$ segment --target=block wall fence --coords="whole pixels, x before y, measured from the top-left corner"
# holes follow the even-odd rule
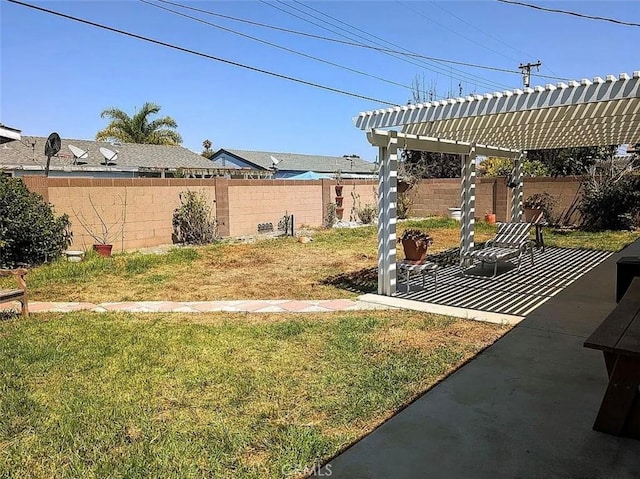
[[[39,194],[52,204],[56,213],[69,215],[72,225],[74,242],[70,249],[88,249],[95,241],[82,226],[84,222],[92,231],[102,233],[101,217],[110,228],[114,252],[168,244],[172,243],[172,219],[174,210],[180,205],[180,193],[184,191],[200,191],[210,200],[213,215],[217,219],[219,236],[236,237],[258,234],[258,224],[269,223],[276,229],[281,218],[286,214],[294,214],[296,229],[302,226],[317,227],[323,225],[328,203],[335,202],[335,180],[253,180],[207,179],[157,179],[143,178],[123,179],[49,178],[38,176],[27,176],[22,178],[30,190]],[[460,206],[460,179],[424,179],[408,193],[413,201],[409,216],[420,217],[448,214],[448,208]],[[478,178],[476,186],[476,216],[481,219],[487,211],[495,211],[498,221],[506,220],[510,205],[510,193],[504,178]],[[569,206],[579,190],[579,180],[572,178],[530,178],[525,181],[525,197],[534,193],[546,191],[556,198],[559,211]],[[377,181],[365,180],[344,180],[343,185],[343,218],[348,221],[354,204],[359,202],[360,206],[377,203]]]

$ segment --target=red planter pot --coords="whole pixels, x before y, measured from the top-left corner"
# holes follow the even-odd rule
[[[487,223],[491,224],[495,224],[496,222],[496,215],[494,214],[485,214],[484,218]]]
[[[342,220],[343,218],[343,216],[344,208],[340,207],[337,207],[336,210],[336,212],[338,219]]]
[[[107,257],[111,256],[112,249],[112,245],[108,244],[96,244],[92,246],[94,247],[93,248],[100,256]]]
[[[408,239],[401,240],[406,260],[415,261],[423,261],[426,256],[428,247],[428,243],[421,241],[417,241]]]
[[[344,185],[335,185],[335,190],[336,196],[340,197],[342,196],[343,186]]]
[[[335,198],[336,206],[339,208],[343,207],[343,197],[337,197]]]

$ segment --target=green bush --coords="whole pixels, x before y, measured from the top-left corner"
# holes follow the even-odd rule
[[[42,196],[29,191],[21,179],[0,176],[0,267],[14,267],[18,265],[38,265],[59,257],[62,253],[71,243],[70,221],[67,215],[56,217],[50,204],[46,202]]]
[[[591,231],[618,230],[626,230],[635,228],[636,215],[640,209],[640,177],[628,174],[616,181],[603,181],[586,183],[579,210],[582,216],[582,228]]]
[[[217,237],[217,224],[215,218],[212,218],[211,208],[208,203],[206,195],[202,192],[188,191],[180,192],[180,199],[181,205],[174,211],[172,220],[174,237],[174,242],[186,244],[206,244],[214,242]]]
[[[479,173],[489,177],[507,177],[511,175],[514,167],[514,159],[505,158],[489,157],[480,164],[478,170]],[[525,158],[522,164],[522,174],[526,177],[549,176],[549,171],[547,168],[541,161]]]
[[[377,206],[370,204],[365,204],[364,206],[358,209],[357,214],[360,221],[364,224],[371,224],[376,219],[377,215]]]
[[[409,214],[413,201],[410,195],[409,190],[403,192],[399,192],[397,196],[396,210],[396,214],[398,219],[407,219]]]
[[[326,213],[324,221],[324,228],[332,228],[337,220],[337,214],[336,207],[337,209],[336,203],[331,202],[326,205]]]
[[[524,208],[542,210],[547,221],[553,224],[557,223],[554,214],[554,209],[557,202],[555,198],[547,192],[542,193],[535,193],[526,198],[523,203]]]

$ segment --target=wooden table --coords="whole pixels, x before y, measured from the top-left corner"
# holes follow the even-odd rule
[[[437,290],[437,272],[439,268],[439,265],[435,263],[427,261],[417,261],[403,260],[396,263],[398,271],[406,273],[406,291],[409,292],[410,288],[409,280],[411,275],[409,274],[419,272],[422,276],[422,287],[425,288],[425,276],[428,275],[434,277],[434,291]]]
[[[616,307],[585,342],[584,347],[602,350],[609,380],[593,429],[610,434],[640,439],[640,396],[639,392],[640,382],[640,277],[633,279],[628,289]]]

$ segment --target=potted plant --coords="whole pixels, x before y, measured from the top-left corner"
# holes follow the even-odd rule
[[[495,224],[496,222],[496,215],[490,210],[489,210],[485,213],[484,218],[485,222],[489,223],[490,224]]]
[[[545,193],[539,193],[533,194],[526,198],[523,203],[525,221],[529,223],[538,223],[544,220],[548,220],[551,216],[551,212],[555,203],[555,199],[549,193],[543,192]]]
[[[406,229],[398,239],[398,242],[402,243],[403,248],[406,260],[415,261],[422,261],[425,259],[428,247],[433,243],[433,239],[426,233],[417,229]]]
[[[343,189],[341,171],[339,168],[335,173],[334,176],[336,180],[335,190],[336,196],[337,197],[341,198],[342,196]]]
[[[111,255],[114,240],[123,235],[126,210],[126,194],[122,204],[122,211],[119,217],[113,222],[108,222],[105,217],[104,212],[101,214],[96,207],[90,195],[89,196],[89,202],[99,222],[98,228],[88,221],[82,212],[77,212],[74,208],[73,211],[78,221],[86,232],[94,239],[93,249],[101,256],[107,257]]]

